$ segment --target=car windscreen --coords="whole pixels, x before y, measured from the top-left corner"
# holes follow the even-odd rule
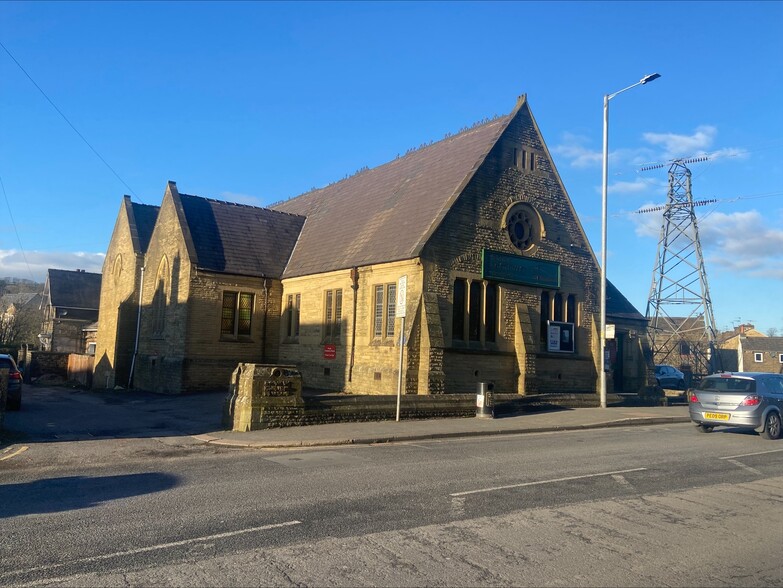
[[[755,380],[743,378],[725,377],[710,377],[702,380],[698,387],[699,390],[730,393],[752,393],[756,391],[756,384]]]

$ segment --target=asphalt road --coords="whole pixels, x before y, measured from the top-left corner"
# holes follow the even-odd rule
[[[731,430],[702,436],[684,424],[296,451],[236,450],[205,446],[171,430],[161,437],[151,435],[78,441],[41,439],[19,454],[20,443],[7,446],[0,467],[0,516],[3,539],[0,545],[0,585],[189,585],[488,586],[503,585],[732,586],[783,585],[780,549],[783,539],[783,445]]]

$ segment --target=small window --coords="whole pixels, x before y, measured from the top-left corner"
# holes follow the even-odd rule
[[[563,322],[564,312],[564,301],[562,293],[559,292],[555,294],[554,301],[554,310],[553,308],[554,321],[559,322]]]
[[[96,352],[96,343],[94,342],[89,342],[87,346],[86,354],[92,356],[94,356]]]
[[[783,363],[783,353],[779,354],[779,362],[782,363]]]
[[[342,289],[325,290],[324,305],[324,342],[335,344],[340,342],[342,318]]]
[[[230,338],[247,337],[251,336],[252,317],[254,302],[254,295],[251,293],[235,292],[227,291],[223,293],[223,301],[221,311],[221,336]]]
[[[754,362],[759,363],[763,362],[763,353],[757,352],[755,353],[754,354]]]
[[[576,324],[576,299],[575,295],[571,294],[567,296],[566,309],[566,322]]]
[[[547,291],[542,291],[540,305],[540,339],[542,343],[546,343],[548,334],[547,331],[548,322],[550,319],[550,293]]]
[[[156,282],[156,285],[152,303],[152,329],[154,337],[162,337],[165,329],[166,319],[167,296],[169,292],[169,287],[170,279],[167,259],[164,257],[159,266]]]
[[[286,333],[286,337],[294,339],[299,337],[300,317],[301,294],[297,293],[298,294],[289,294],[287,297],[286,314],[285,319]]]
[[[374,286],[373,307],[373,339],[393,339],[395,330],[396,308],[396,283]]]

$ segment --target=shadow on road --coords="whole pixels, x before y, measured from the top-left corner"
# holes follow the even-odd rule
[[[75,476],[53,478],[23,483],[0,485],[0,518],[5,518],[23,515],[59,512],[88,508],[113,500],[163,491],[178,485],[178,477],[164,473],[140,473],[136,474],[97,477]]]

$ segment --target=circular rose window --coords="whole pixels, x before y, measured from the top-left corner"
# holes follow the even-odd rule
[[[542,235],[542,224],[541,219],[537,211],[531,205],[524,203],[516,203],[509,208],[505,216],[504,224],[508,235],[513,245],[522,252],[528,251],[539,243]]]

